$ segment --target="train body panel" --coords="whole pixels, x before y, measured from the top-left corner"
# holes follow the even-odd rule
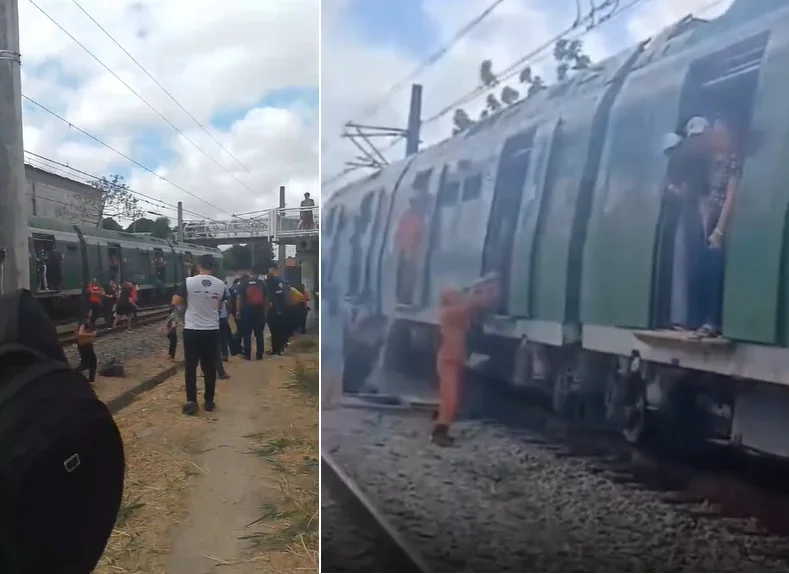
[[[139,297],[142,302],[153,298],[156,294],[165,297],[184,280],[186,260],[196,261],[202,254],[210,254],[215,258],[218,274],[223,273],[223,260],[219,249],[191,244],[180,244],[157,238],[107,230],[93,227],[78,226],[34,216],[30,218],[28,231],[31,274],[31,286],[38,283],[36,260],[34,253],[55,248],[63,255],[60,289],[56,291],[36,291],[36,297],[44,301],[50,310],[74,308],[91,280],[95,277],[103,284],[112,279],[131,280],[139,286]],[[163,281],[158,279],[155,260],[161,256],[166,262]],[[111,273],[110,260],[112,255],[118,256],[119,266],[117,273]]]

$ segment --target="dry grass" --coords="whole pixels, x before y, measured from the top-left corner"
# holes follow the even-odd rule
[[[153,377],[175,364],[169,358],[166,352],[162,351],[145,357],[123,362],[125,373],[124,378],[118,378],[97,376],[93,387],[99,399],[106,403],[133,388],[140,383]]]
[[[317,335],[299,335],[292,340],[288,349],[293,353],[317,353],[319,348],[319,340]]]
[[[192,462],[190,454],[198,449],[209,422],[203,417],[182,417],[179,410],[182,393],[181,385],[171,380],[141,396],[139,400],[120,412],[115,418],[123,436],[126,453],[126,479],[123,502],[112,536],[95,574],[149,574],[166,572],[167,558],[170,551],[169,529],[187,518],[188,507],[183,503],[195,477],[203,471]]]
[[[270,389],[272,401],[277,406],[266,413],[268,430],[245,437],[250,441],[250,453],[262,459],[269,471],[263,479],[272,482],[278,494],[275,502],[270,498],[261,505],[261,516],[248,526],[256,528],[243,538],[255,555],[254,560],[266,565],[267,569],[277,572],[316,571],[318,566],[319,490],[318,467],[317,357],[313,356],[303,360],[286,357],[281,364],[283,376]],[[316,380],[313,388],[312,377]]]

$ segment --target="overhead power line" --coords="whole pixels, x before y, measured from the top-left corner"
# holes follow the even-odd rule
[[[108,72],[114,77],[142,102],[190,144],[207,158],[235,180],[249,192],[254,193],[254,191],[245,184],[240,179],[221,164],[185,134],[157,109],[123,79],[97,56],[43,9],[33,0],[28,0],[31,4],[87,53]]]
[[[227,213],[226,211],[194,194],[194,193],[175,183],[127,155],[106,143],[100,139],[77,126],[73,124],[55,112],[22,93],[22,98],[65,123],[71,128],[81,133],[92,140],[122,157],[150,174],[192,197],[211,207],[221,213]]]
[[[373,116],[388,99],[409,85],[422,73],[434,65],[446,55],[466,36],[475,28],[479,25],[500,5],[507,0],[495,0],[480,13],[470,20],[455,32],[448,43],[440,47],[419,64],[415,69],[388,89],[386,93],[374,104],[361,114],[365,117]]]
[[[237,157],[226,148],[223,144],[172,95],[150,72],[111,34],[76,0],[71,0],[116,46],[120,49],[139,67],[141,71],[159,87],[189,118],[231,158],[251,176],[257,180],[261,185],[264,185]]]
[[[573,24],[523,56],[518,59],[495,76],[499,83],[506,81],[519,74],[526,65],[534,64],[533,60],[554,46],[556,42],[565,38],[585,24],[588,26],[573,38],[580,39],[597,29],[602,25],[625,12],[649,0],[633,0],[619,7],[619,0],[607,0],[603,4],[579,19],[574,20]],[[434,122],[458,108],[463,106],[489,90],[489,85],[481,84],[443,108],[437,113],[423,121],[423,126]],[[610,6],[615,6],[613,10],[599,20],[594,22],[595,13]]]

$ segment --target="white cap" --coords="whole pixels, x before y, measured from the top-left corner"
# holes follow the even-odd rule
[[[699,116],[695,116],[690,119],[687,123],[685,127],[686,134],[689,136],[698,135],[703,133],[707,131],[710,127],[710,123],[706,118]]]
[[[668,152],[677,146],[682,142],[682,138],[677,134],[673,132],[665,133],[662,138],[661,147],[664,154]]]

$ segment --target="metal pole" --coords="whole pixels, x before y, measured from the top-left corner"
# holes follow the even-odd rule
[[[177,204],[177,241],[182,244],[184,239],[183,234],[183,207],[182,202],[179,201]]]
[[[0,0],[0,247],[5,248],[5,260],[3,266],[1,292],[11,292],[21,288],[30,288],[30,265],[28,243],[28,225],[29,207],[26,197],[26,180],[23,155],[19,33],[18,0]]]
[[[421,120],[422,94],[422,86],[419,84],[413,84],[412,86],[406,138],[406,157],[418,152],[420,142]]]
[[[278,250],[278,260],[281,268],[280,270],[284,277],[285,269],[286,246],[282,239],[279,239]],[[286,206],[285,197],[285,186],[280,186],[279,191],[279,208],[283,211]],[[278,215],[277,222],[277,226],[279,227],[285,212],[281,211]]]

